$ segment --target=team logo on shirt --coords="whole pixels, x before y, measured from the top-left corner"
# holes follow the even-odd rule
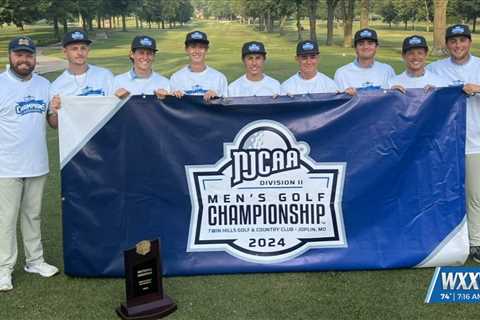
[[[455,26],[451,31],[451,33],[456,34],[461,34],[465,32],[465,31],[464,27],[460,26]]]
[[[363,90],[367,90],[365,91],[372,90],[376,90],[381,89],[381,87],[380,85],[376,85],[373,83],[368,81],[363,83],[362,83],[358,89]]]
[[[25,96],[22,101],[17,102],[15,108],[16,114],[23,116],[24,115],[31,113],[42,113],[46,112],[47,108],[47,104],[44,100],[40,99],[36,99],[32,96]]]
[[[215,164],[186,166],[187,176],[192,206],[188,251],[224,251],[243,260],[258,263],[275,263],[291,259],[313,248],[346,247],[347,243],[343,222],[341,205],[346,163],[318,163],[309,157],[310,147],[306,142],[297,141],[292,132],[280,123],[268,119],[250,123],[240,130],[232,143],[224,143],[224,156]]]
[[[87,86],[84,88],[83,88],[80,94],[77,95],[80,96],[105,96],[105,93],[103,89],[94,89],[93,87]]]
[[[190,89],[185,91],[185,94],[190,95],[201,95],[205,94],[208,90],[205,89],[199,85],[195,85]]]
[[[84,35],[80,32],[77,31],[71,34],[72,39],[78,40],[82,40],[84,39]]]
[[[449,86],[460,86],[464,85],[465,82],[462,80],[453,80]]]

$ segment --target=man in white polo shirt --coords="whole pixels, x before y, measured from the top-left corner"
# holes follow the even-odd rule
[[[281,84],[281,93],[284,95],[308,94],[317,93],[336,93],[338,89],[334,81],[322,73],[318,71],[319,55],[319,49],[317,41],[306,40],[298,43],[296,50],[296,60],[299,65],[299,71]]]
[[[30,38],[21,36],[13,39],[9,45],[9,57],[10,69],[0,74],[0,219],[0,291],[7,291],[13,289],[12,280],[12,275],[17,259],[17,222],[19,215],[26,260],[25,271],[39,274],[44,277],[49,277],[58,273],[58,269],[44,261],[40,227],[40,215],[44,185],[49,171],[46,138],[46,116],[49,98],[49,82],[44,78],[33,73],[36,63],[36,47]]]
[[[369,28],[365,28],[356,32],[354,38],[354,42],[356,58],[353,62],[339,68],[335,74],[334,79],[340,90],[352,95],[356,94],[357,90],[389,89],[388,80],[395,75],[393,68],[387,64],[382,63],[375,60],[375,56],[378,48],[378,37],[375,30]]]
[[[152,66],[154,62],[156,53],[157,51],[155,39],[148,36],[136,36],[132,42],[129,57],[133,64],[131,70],[114,78],[113,91],[116,96],[123,99],[130,95],[154,94],[161,98],[165,97],[170,92],[169,80],[152,70]]]
[[[190,60],[189,64],[173,74],[170,79],[170,86],[173,93],[176,97],[180,98],[184,95],[198,95],[202,96],[206,102],[215,97],[226,97],[228,90],[228,83],[226,77],[221,73],[213,68],[209,67],[205,62],[207,53],[209,48],[209,41],[206,34],[200,31],[194,31],[187,34],[185,42],[185,50]]]
[[[405,62],[406,70],[399,75],[395,76],[389,80],[389,85],[392,89],[396,89],[404,93],[406,92],[407,88],[422,88],[426,91],[436,87],[443,87],[448,86],[447,81],[425,68],[429,49],[425,38],[418,35],[414,35],[405,38],[402,47],[402,57]]]
[[[228,97],[254,96],[275,96],[280,94],[280,82],[264,74],[264,67],[267,52],[263,43],[255,41],[245,43],[242,47],[242,58],[245,68],[245,74],[230,84],[228,88]]]
[[[468,227],[469,231],[470,251],[472,257],[476,262],[480,263],[480,95],[480,59],[470,54],[470,50],[472,45],[471,33],[468,26],[456,24],[447,28],[446,33],[446,45],[451,57],[434,62],[427,66],[428,69],[449,81],[450,85],[462,85],[464,92],[468,94],[467,105],[467,115],[466,119],[467,123],[466,142],[466,182]]]
[[[68,67],[52,84],[51,88],[50,117],[52,117],[51,123],[57,126],[55,122],[57,111],[61,106],[61,96],[105,96],[112,95],[113,75],[110,70],[96,66],[87,63],[91,41],[83,30],[75,30],[65,34],[62,42],[64,55],[68,61]]]

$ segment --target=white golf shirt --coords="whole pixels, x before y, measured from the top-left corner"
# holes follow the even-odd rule
[[[439,60],[428,65],[427,69],[447,80],[450,86],[461,85],[469,83],[480,85],[480,59],[474,56],[470,56],[470,59],[465,64],[461,65],[455,63],[449,58]],[[467,117],[466,150],[466,154],[476,154],[480,153],[480,97],[478,94],[467,99]]]
[[[182,90],[187,95],[204,95],[208,90],[212,90],[217,93],[218,96],[222,97],[226,97],[228,93],[228,83],[226,77],[221,73],[213,68],[206,66],[205,70],[198,72],[192,72],[189,66],[186,66],[173,74],[170,79],[170,86],[172,91]]]
[[[416,77],[408,75],[406,71],[396,76],[392,77],[389,81],[389,86],[390,88],[395,85],[400,85],[406,88],[424,88],[428,85],[436,87],[444,87],[448,86],[448,82],[444,79],[439,76],[428,70],[425,70],[425,72],[422,76]]]
[[[339,68],[336,72],[334,78],[335,81],[340,90],[344,90],[350,87],[361,89],[388,89],[389,87],[388,80],[396,74],[390,65],[376,61],[369,67],[365,68],[360,66],[356,60],[355,61]]]
[[[292,95],[297,94],[324,93],[334,93],[338,90],[337,86],[333,80],[324,74],[319,72],[311,79],[306,80],[302,78],[298,72],[281,84],[281,92],[283,95],[288,94]]]
[[[247,79],[246,75],[243,75],[228,86],[228,97],[254,96],[271,96],[280,94],[280,82],[266,75],[263,75],[263,79],[256,81],[252,81]]]
[[[108,96],[113,94],[112,89],[114,77],[110,70],[92,65],[89,65],[87,71],[81,75],[75,75],[66,70],[52,83],[50,95],[52,98],[54,95],[67,96]]]
[[[123,88],[127,90],[132,95],[150,94],[154,94],[154,91],[158,89],[163,89],[170,92],[170,85],[168,79],[153,71],[148,78],[141,78],[136,75],[133,69],[125,73],[115,76],[114,80],[113,89],[114,94],[118,89]]]

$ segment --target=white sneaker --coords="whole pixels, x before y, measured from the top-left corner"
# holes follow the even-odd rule
[[[1,275],[0,276],[0,291],[8,291],[13,289],[12,280],[11,274],[3,274]]]
[[[24,269],[26,272],[39,274],[40,276],[45,277],[51,277],[55,275],[59,272],[58,268],[45,262],[41,262],[36,264],[30,265],[29,264],[25,265]]]

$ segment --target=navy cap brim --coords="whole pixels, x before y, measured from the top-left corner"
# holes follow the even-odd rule
[[[17,47],[10,49],[10,51],[15,52],[22,51],[26,51],[32,53],[36,53],[36,49],[33,48],[28,46],[17,46]]]
[[[133,51],[139,49],[145,49],[150,50],[156,52],[158,51],[158,49],[154,49],[149,47],[141,46],[135,46],[130,49]]]
[[[201,43],[209,45],[209,40],[197,39],[190,39],[185,41],[185,45],[191,44],[194,43]]]
[[[378,39],[373,37],[363,37],[355,40],[355,44],[359,42],[359,41],[368,40],[373,41],[377,43],[378,43]]]
[[[264,50],[260,50],[258,51],[254,51],[242,52],[242,56],[251,55],[259,54],[261,55],[265,55],[268,53]]]
[[[413,49],[418,48],[422,48],[428,51],[429,50],[428,46],[420,44],[416,45],[412,45],[402,49],[402,52],[405,53],[410,50]]]
[[[457,37],[466,37],[470,39],[471,41],[471,34],[452,34],[450,35],[446,35],[445,38],[446,40]]]
[[[65,47],[71,44],[76,43],[84,43],[88,45],[89,45],[93,42],[92,41],[87,39],[82,39],[84,40],[76,40],[70,41],[63,43],[63,47]]]
[[[314,55],[318,55],[319,53],[319,51],[317,50],[309,50],[311,51],[307,51],[297,52],[297,56],[301,56]]]

